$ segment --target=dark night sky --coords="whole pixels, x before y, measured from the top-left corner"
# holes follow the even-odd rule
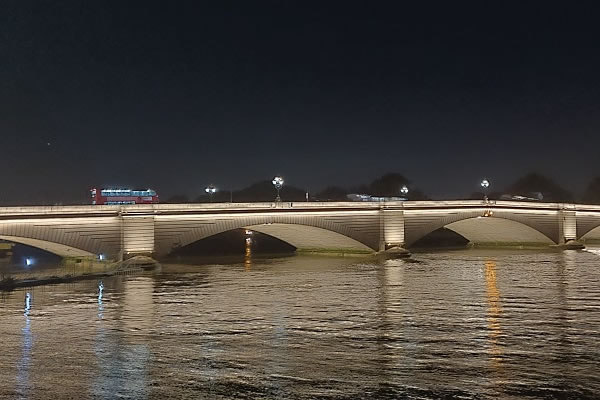
[[[290,184],[315,191],[329,184],[352,185],[365,183],[387,171],[400,172],[433,197],[464,197],[474,191],[481,176],[489,177],[497,190],[532,169],[548,175],[580,194],[593,176],[600,174],[600,62],[598,10],[585,7],[583,2],[563,2],[561,7],[550,7],[548,2],[417,2],[408,8],[408,2],[344,1],[160,1],[4,1],[0,11],[0,203],[45,203],[86,201],[91,186],[153,187],[165,198],[177,192],[195,196],[211,181],[222,188],[240,188],[280,172]]]

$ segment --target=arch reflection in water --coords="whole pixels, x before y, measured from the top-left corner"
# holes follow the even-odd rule
[[[125,281],[124,296],[121,303],[106,309],[106,320],[102,319],[105,312],[104,300],[104,285],[102,281],[98,285],[98,316],[102,320],[98,326],[94,344],[98,373],[92,384],[91,392],[94,398],[111,399],[118,397],[141,399],[148,397],[149,390],[148,379],[148,361],[150,357],[150,351],[147,340],[148,331],[153,327],[154,321],[151,317],[154,313],[154,307],[152,296],[154,286],[151,278],[140,277]],[[118,329],[110,328],[104,324],[116,324]]]
[[[572,278],[572,274],[576,274],[577,264],[576,256],[579,250],[566,250],[561,252],[562,263],[556,263],[556,301],[557,303],[555,320],[572,323],[571,310],[569,303],[569,298],[571,298],[570,287],[570,282]],[[571,337],[569,330],[564,324],[557,326],[557,337],[559,345],[559,357],[563,360],[568,360],[574,357],[575,352],[573,346],[574,341]]]
[[[27,292],[25,298],[25,305],[24,310],[25,324],[22,330],[22,348],[21,357],[17,369],[18,370],[16,382],[16,390],[20,397],[21,398],[29,398],[28,393],[31,388],[30,375],[30,371],[32,362],[31,357],[31,352],[33,344],[33,337],[30,324],[30,313],[32,305],[32,296],[30,292]]]
[[[496,262],[491,260],[485,262],[486,296],[488,307],[488,325],[490,349],[490,358],[494,363],[494,367],[499,367],[503,354],[501,346],[499,343],[499,338],[502,333],[500,318],[502,313],[502,309],[500,301],[500,293],[497,287]]]

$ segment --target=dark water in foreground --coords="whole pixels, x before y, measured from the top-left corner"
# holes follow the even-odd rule
[[[0,293],[0,398],[46,399],[179,398],[309,399],[438,398],[600,398],[600,252],[543,252],[472,250],[414,255],[412,262],[300,256],[235,264],[197,266],[167,265],[153,274],[118,276],[104,281],[101,293],[96,280]]]

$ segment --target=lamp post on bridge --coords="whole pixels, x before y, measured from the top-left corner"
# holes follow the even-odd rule
[[[487,202],[488,202],[488,196],[487,196],[489,185],[490,187],[490,182],[488,179],[484,178],[481,182],[480,184],[484,192],[484,201]]]
[[[280,193],[280,191],[284,183],[284,182],[283,178],[279,176],[275,176],[272,181],[272,182],[275,187],[277,191],[277,196],[275,200],[277,202],[281,202]]]
[[[205,192],[209,195],[209,200],[211,203],[213,198],[214,192],[215,194],[217,190],[215,186],[211,184],[205,188]]]
[[[409,190],[407,186],[405,185],[403,185],[400,190],[401,193],[403,197],[406,197],[407,193],[408,195]]]

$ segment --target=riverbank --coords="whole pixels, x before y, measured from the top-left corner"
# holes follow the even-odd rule
[[[116,275],[116,273],[96,273],[92,274],[85,274],[73,276],[72,275],[58,276],[54,276],[42,278],[22,279],[16,279],[12,277],[7,277],[0,281],[0,290],[12,290],[17,288],[38,286],[51,284],[68,283],[82,280],[105,277]]]
[[[161,266],[158,262],[148,257],[134,257],[125,261],[113,262],[94,262],[92,261],[82,265],[77,270],[77,264],[68,263],[61,268],[57,269],[42,271],[36,275],[32,273],[24,274],[17,274],[6,276],[0,276],[0,290],[8,291],[18,288],[73,282],[90,279],[95,279],[119,275],[135,273],[156,269]]]

